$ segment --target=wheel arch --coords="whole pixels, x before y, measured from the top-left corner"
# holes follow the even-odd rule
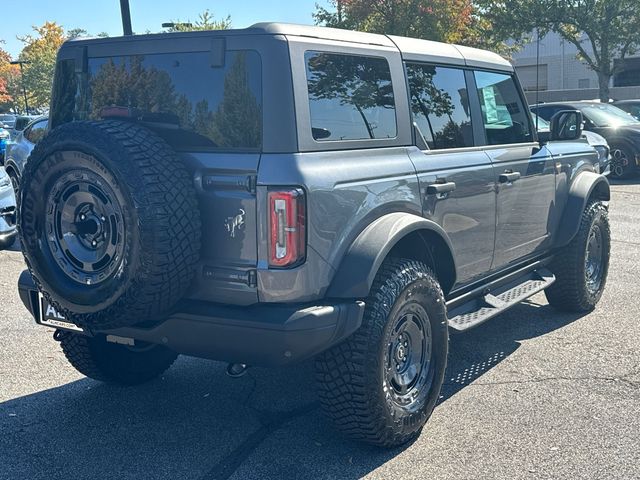
[[[19,170],[15,164],[11,161],[7,161],[4,166],[5,170],[8,175],[12,175],[12,174],[18,179],[20,179],[20,175]]]
[[[567,200],[555,244],[556,247],[562,247],[569,243],[577,233],[579,229],[583,211],[592,200],[610,201],[610,188],[609,183],[605,176],[593,172],[583,171],[574,179],[570,187]]]
[[[382,216],[370,224],[354,241],[343,258],[334,276],[327,293],[327,297],[340,298],[362,298],[368,295],[376,274],[385,259],[390,256],[394,256],[423,261],[433,268],[445,295],[451,290],[456,280],[456,268],[451,241],[444,230],[437,223],[410,213],[396,212]]]

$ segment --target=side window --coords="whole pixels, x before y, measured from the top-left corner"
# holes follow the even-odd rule
[[[39,142],[43,138],[46,133],[47,126],[48,122],[47,120],[43,120],[33,124],[26,132],[25,130],[25,136],[31,143],[35,144]]]
[[[488,143],[492,145],[509,144],[530,142],[533,138],[531,130],[530,115],[519,94],[514,78],[510,75],[490,72],[476,71],[474,73],[481,105],[482,115]]]
[[[397,133],[395,107],[389,63],[383,58],[307,51],[305,55],[307,82],[312,132],[313,138],[318,141],[353,140],[395,138]]]
[[[440,67],[416,64],[407,64],[407,72],[410,94],[410,103],[413,117],[430,148],[435,149],[466,147],[473,145],[473,136],[467,89],[463,70],[454,68]]]
[[[532,110],[546,121],[550,121],[552,116],[554,115],[557,110],[556,108],[547,106],[548,107],[536,107]]]

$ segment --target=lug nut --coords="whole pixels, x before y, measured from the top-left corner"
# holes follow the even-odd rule
[[[95,246],[93,247],[97,246],[97,241],[95,240],[92,241],[92,246]]]

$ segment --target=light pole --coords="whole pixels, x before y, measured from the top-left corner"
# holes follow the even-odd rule
[[[21,81],[24,99],[25,105],[26,114],[29,115],[29,109],[26,91],[23,74],[23,66],[24,64],[28,64],[31,62],[29,61],[15,60],[17,61],[11,61],[10,64],[15,65],[19,65],[20,69],[21,77]]]
[[[132,28],[130,10],[129,4],[129,0],[120,0],[121,14],[122,18],[123,30],[123,35],[133,35]]]

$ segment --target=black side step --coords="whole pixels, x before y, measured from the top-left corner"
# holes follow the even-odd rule
[[[538,269],[525,274],[508,283],[467,302],[450,310],[448,323],[450,327],[458,331],[465,331],[482,323],[550,286],[555,280],[555,276],[547,268],[538,268]]]

